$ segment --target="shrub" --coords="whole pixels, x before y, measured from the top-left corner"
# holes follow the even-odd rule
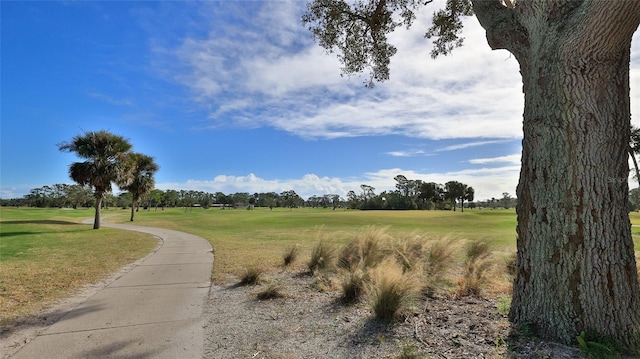
[[[241,277],[241,279],[239,283],[241,285],[254,285],[258,284],[260,280],[260,276],[265,272],[262,268],[255,266],[246,269],[244,273]]]
[[[349,270],[358,266],[365,268],[371,268],[377,266],[385,258],[386,254],[384,247],[384,241],[390,237],[386,232],[388,227],[381,228],[368,227],[360,234],[346,244],[342,249],[338,258],[338,267]]]
[[[319,270],[327,269],[333,266],[336,255],[336,250],[334,246],[328,243],[321,239],[315,247],[313,248],[308,266],[309,270],[312,272]]]
[[[464,267],[463,277],[459,282],[459,287],[458,294],[463,295],[479,295],[481,288],[487,281],[488,277],[488,273],[492,265],[490,248],[486,242],[482,241],[474,241],[467,246]]]
[[[390,322],[397,318],[401,311],[414,299],[418,289],[417,282],[410,273],[404,273],[401,266],[395,263],[387,262],[374,270],[372,276],[371,291],[372,295],[372,307],[374,316],[378,319],[385,322]]]
[[[286,267],[294,263],[297,258],[299,251],[299,246],[297,245],[293,245],[286,250],[283,256],[284,266]]]
[[[276,284],[271,284],[257,294],[257,298],[261,300],[266,300],[280,298],[284,296],[284,295],[280,286]]]

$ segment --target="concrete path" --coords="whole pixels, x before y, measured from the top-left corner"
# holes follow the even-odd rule
[[[213,261],[212,248],[209,242],[200,237],[177,231],[148,227],[102,223],[102,226],[144,232],[159,237],[163,242],[159,249],[140,264],[77,307],[69,312],[14,354],[13,358],[201,358],[203,353],[203,308],[211,284],[210,279]]]

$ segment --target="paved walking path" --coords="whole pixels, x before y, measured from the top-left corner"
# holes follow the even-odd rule
[[[211,284],[210,279],[213,261],[212,248],[209,242],[198,236],[171,230],[139,226],[102,223],[102,226],[144,232],[159,237],[163,242],[158,250],[130,271],[72,310],[14,354],[13,358],[192,358],[201,358],[203,353],[203,308]]]

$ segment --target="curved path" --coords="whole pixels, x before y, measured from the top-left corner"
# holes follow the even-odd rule
[[[210,288],[213,257],[211,244],[201,237],[177,231],[140,226],[102,223],[102,226],[144,232],[158,237],[162,242],[158,250],[135,267],[65,315],[14,354],[12,358],[199,358],[203,355],[203,308]]]

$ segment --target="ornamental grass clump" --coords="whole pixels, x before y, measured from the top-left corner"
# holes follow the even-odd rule
[[[287,267],[293,264],[296,260],[298,256],[299,252],[299,247],[296,243],[296,245],[290,246],[284,253],[283,258],[284,266]]]
[[[434,294],[438,287],[442,285],[443,279],[446,273],[454,259],[455,254],[458,249],[458,245],[450,238],[440,238],[442,239],[433,240],[425,251],[423,273],[425,277],[425,284],[423,289],[426,295],[430,296]]]
[[[458,295],[480,295],[481,289],[488,280],[488,275],[493,263],[491,257],[491,251],[489,245],[483,241],[473,241],[467,246],[465,254],[465,259],[462,279],[458,282],[459,286]]]
[[[369,277],[367,272],[360,267],[356,267],[351,269],[345,273],[342,279],[341,284],[342,294],[342,298],[345,303],[355,303],[359,301],[365,294],[368,281]]]
[[[273,283],[269,285],[266,288],[261,291],[257,293],[257,298],[260,300],[267,300],[280,298],[284,297],[281,286],[277,284]]]
[[[422,265],[422,262],[425,256],[425,244],[427,240],[423,235],[413,232],[407,238],[403,238],[395,242],[394,249],[393,249],[395,258],[402,267],[404,271],[408,271],[413,270]]]
[[[323,239],[321,239],[312,250],[311,257],[308,263],[308,267],[311,272],[322,270],[330,269],[334,264],[336,256],[336,250],[335,246],[327,242]]]
[[[347,243],[342,249],[338,258],[338,266],[343,269],[350,270],[356,267],[369,268],[373,268],[383,261],[387,254],[384,246],[390,237],[387,233],[387,227],[377,228],[372,226],[367,228],[360,234]]]
[[[419,285],[412,272],[404,272],[401,265],[391,261],[382,264],[372,271],[371,284],[372,308],[375,318],[384,322],[391,322],[397,319],[404,309],[414,300],[419,289]]]
[[[257,266],[253,266],[248,268],[247,268],[241,277],[239,284],[243,286],[251,285],[255,285],[260,282],[260,278],[265,270]]]

